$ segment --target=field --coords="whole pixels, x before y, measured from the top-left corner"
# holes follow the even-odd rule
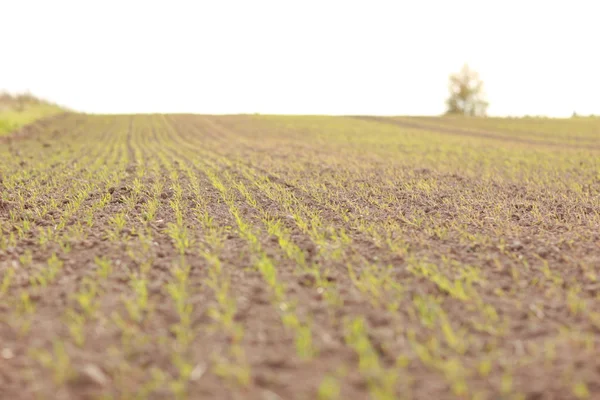
[[[32,96],[27,94],[11,95],[4,93],[0,93],[0,137],[7,135],[20,128],[41,118],[47,117],[58,114],[65,111],[58,106]]]
[[[406,117],[127,115],[84,115],[67,113],[27,126],[19,136],[0,139],[0,396],[9,399],[377,399],[600,399],[600,119],[477,119]]]

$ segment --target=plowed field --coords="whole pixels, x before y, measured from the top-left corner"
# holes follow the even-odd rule
[[[0,141],[0,399],[450,399],[600,399],[600,119],[525,120],[426,118],[151,115],[63,115],[38,122]]]

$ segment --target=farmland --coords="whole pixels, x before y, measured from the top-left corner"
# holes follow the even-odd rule
[[[268,399],[583,399],[600,397],[600,120],[591,117],[566,120],[396,117],[133,115],[84,115],[67,113],[29,125],[20,136],[0,139],[0,394],[7,399]]]

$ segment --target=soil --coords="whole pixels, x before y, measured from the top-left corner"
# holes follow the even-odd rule
[[[246,116],[92,116],[65,114],[29,127],[0,146],[0,230],[7,242],[0,250],[0,285],[10,269],[14,275],[0,299],[0,399],[184,398],[247,399],[508,398],[543,399],[600,398],[600,179],[583,163],[544,175],[545,164],[539,166],[540,181],[500,172],[494,177],[447,162],[416,163],[412,154],[390,156],[390,149],[349,136],[326,136],[338,124],[377,138],[377,125],[382,122],[401,128],[432,129],[424,125],[373,118],[331,118],[327,123]],[[235,303],[234,323],[243,333],[241,339],[219,324],[214,311],[221,304],[213,283],[214,265],[207,253],[219,260],[228,298]],[[173,329],[182,320],[170,288],[182,263],[189,267],[184,304],[191,309],[189,327],[193,335],[186,344]],[[298,353],[296,332],[281,321],[290,306],[300,322],[310,329],[314,354],[307,358]],[[182,189],[180,209],[192,243],[181,257],[168,228],[178,221],[172,204]],[[135,278],[146,279],[148,307],[139,321],[132,319],[126,300],[135,298]],[[272,262],[285,291],[279,297],[258,267],[262,255]],[[358,349],[349,342],[349,322],[363,320],[366,333]],[[45,286],[34,279],[47,269],[53,254],[64,264]],[[85,316],[82,344],[77,342],[68,322],[73,313]],[[149,222],[145,214],[155,184],[162,182],[156,214]],[[79,294],[93,287],[93,313],[87,315]],[[209,215],[220,242],[215,244],[197,209]],[[127,220],[117,239],[109,238],[119,214]],[[98,258],[110,259],[112,271],[100,279]],[[285,241],[268,229],[267,220],[280,221]],[[450,135],[477,135],[467,130],[435,128]],[[250,227],[256,244],[239,225],[240,219]],[[589,148],[576,161],[599,155]],[[526,139],[512,139],[519,144],[546,146]],[[236,378],[237,367],[244,367],[249,377]],[[488,133],[477,136],[484,141],[498,138]],[[24,218],[32,227],[20,235]],[[46,230],[58,232],[45,243]],[[394,380],[387,392],[385,376]],[[77,193],[86,193],[77,208]],[[453,289],[464,286],[465,298]],[[28,312],[24,295],[35,308]],[[295,248],[304,261],[290,254]],[[579,183],[579,193],[568,184]],[[106,206],[96,206],[108,195]]]
[[[530,137],[540,136],[547,137],[547,135],[543,135],[538,132],[528,131],[521,132],[521,137],[498,129],[494,130],[487,130],[463,127],[451,125],[442,119],[420,117],[418,118],[405,119],[365,116],[357,116],[354,118],[396,125],[407,128],[467,137],[493,139],[520,144],[534,145],[558,148],[585,149],[592,148],[596,150],[600,150],[600,146],[584,142],[585,137],[580,138],[581,143],[567,143],[563,142],[538,139],[534,140]]]

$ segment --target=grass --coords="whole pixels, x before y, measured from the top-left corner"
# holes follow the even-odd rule
[[[0,94],[0,136],[4,136],[19,129],[24,126],[33,122],[39,119],[62,113],[65,109],[57,105],[36,98],[30,95],[25,94],[19,95]]]

